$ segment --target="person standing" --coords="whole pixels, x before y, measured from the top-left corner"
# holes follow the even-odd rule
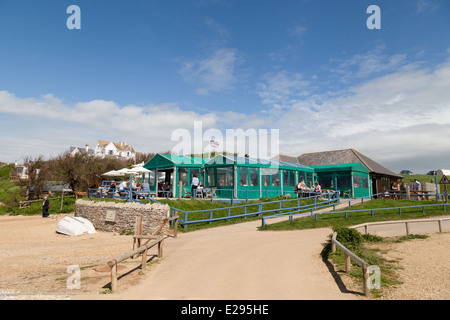
[[[196,175],[194,175],[191,182],[191,187],[192,195],[195,200],[196,197],[196,191],[198,187],[199,183],[199,180]]]
[[[421,187],[421,183],[416,179],[414,179],[415,189],[416,191],[420,191]]]
[[[43,201],[42,208],[42,217],[45,218],[49,216],[49,211],[48,213],[50,206],[49,201],[47,197],[48,196],[45,196]]]

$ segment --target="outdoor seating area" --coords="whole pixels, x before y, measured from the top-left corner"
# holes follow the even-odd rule
[[[301,198],[319,196],[323,194],[332,194],[347,199],[365,197],[374,195],[378,198],[429,200],[435,193],[435,186],[429,182],[419,187],[408,183],[409,193],[404,182],[400,185],[398,176],[380,177],[372,173],[365,164],[369,161],[354,150],[344,150],[347,154],[352,152],[360,156],[366,162],[343,163],[307,166],[296,162],[280,161],[281,157],[276,160],[268,160],[219,154],[212,159],[168,154],[157,154],[149,161],[133,167],[105,173],[102,175],[111,177],[110,181],[105,179],[100,187],[89,190],[89,196],[125,199],[161,198],[183,199],[247,201],[255,199],[279,197],[290,198]],[[381,192],[374,192],[381,187],[385,186]],[[324,152],[325,156],[333,154]],[[322,163],[326,162],[322,156]]]

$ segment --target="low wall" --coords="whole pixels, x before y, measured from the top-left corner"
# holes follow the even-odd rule
[[[119,203],[99,201],[91,201],[78,199],[75,204],[75,212],[74,216],[88,219],[98,231],[117,232],[134,232],[135,224],[137,215],[143,215],[143,234],[153,234],[161,225],[164,219],[169,217],[170,213],[170,209],[168,205],[162,205],[157,203],[144,205],[136,203]],[[160,231],[163,233],[168,232],[169,226],[168,224]]]

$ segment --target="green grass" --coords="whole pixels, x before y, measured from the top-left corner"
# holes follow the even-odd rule
[[[41,209],[42,203],[41,201],[37,202],[30,203],[30,206],[24,208],[20,208],[17,206],[12,207],[4,206],[0,206],[0,215],[6,215],[4,214],[15,215],[22,215],[26,216],[41,215],[43,210]],[[66,213],[70,213],[74,212],[75,206],[75,197],[66,198],[66,196],[63,200],[63,205],[62,210],[60,210],[61,206],[61,199],[49,199],[50,205],[49,213],[52,214]]]
[[[211,222],[200,222],[191,224],[187,224],[187,228],[184,228],[181,223],[179,231],[190,231],[219,226],[238,223],[248,221],[256,220],[262,218],[257,214],[260,203],[263,211],[274,210],[262,216],[272,215],[280,212],[279,202],[271,203],[269,202],[285,199],[281,196],[273,198],[262,198],[258,200],[237,203],[233,205],[225,202],[214,202],[198,200],[159,200],[163,203],[166,203],[170,206],[185,211],[191,211],[188,214],[188,221],[202,220],[206,220],[210,219],[210,209],[218,209],[213,211],[213,218],[228,218],[228,213],[231,219],[223,219]],[[282,202],[282,209],[286,209],[292,207],[297,206],[297,198]],[[300,199],[300,206],[314,204],[314,199]],[[254,213],[256,214],[245,217],[234,217],[245,213],[249,214]],[[179,212],[180,219],[185,220],[184,212]],[[243,206],[252,204],[245,209]],[[193,212],[192,211],[205,210],[207,211]],[[316,201],[319,203],[324,201]],[[227,208],[230,208],[229,213]]]
[[[378,236],[368,235],[362,235],[354,229],[349,229],[345,228],[334,228],[333,231],[338,231],[338,236],[337,240],[349,249],[355,254],[370,265],[379,266],[381,275],[381,289],[371,289],[371,296],[374,298],[379,298],[383,296],[384,290],[398,285],[402,283],[399,279],[398,272],[400,268],[397,260],[389,260],[385,258],[386,251],[377,248],[377,244],[393,242],[394,243],[406,241],[413,239],[426,239],[428,235],[413,235],[390,238],[383,238]],[[331,253],[331,241],[328,241],[321,253],[323,259],[333,261],[338,272],[344,272],[345,268],[345,255],[338,247],[335,253]],[[363,285],[362,268],[355,262],[351,258],[351,269],[348,274],[359,288],[360,291],[363,292]],[[344,239],[339,239],[339,234],[343,235]],[[352,233],[350,238],[347,233]],[[350,241],[355,238],[358,241]]]
[[[13,181],[9,181],[9,176],[14,168],[14,164],[10,164],[5,166],[0,167],[0,202],[4,203],[5,205],[9,206],[17,204],[21,199],[20,191],[20,187]]]
[[[423,213],[421,208],[412,208],[402,209],[400,215],[398,209],[382,210],[375,210],[372,218],[370,209],[378,209],[394,207],[401,207],[434,204],[443,204],[442,202],[436,201],[399,200],[398,200],[381,199],[377,200],[372,200],[358,205],[354,205],[343,210],[320,214],[317,215],[317,222],[314,216],[310,216],[294,219],[293,222],[289,221],[285,221],[278,223],[259,227],[260,230],[291,230],[306,229],[328,227],[344,227],[368,222],[398,220],[420,218],[433,216],[450,215],[450,207],[443,211],[443,206],[429,207],[425,207],[425,212]],[[355,212],[349,212],[352,210],[360,210],[364,209],[367,211]],[[345,211],[348,211],[346,219],[345,215]]]
[[[435,176],[431,175],[422,175],[416,174],[414,175],[403,175],[403,179],[400,179],[400,183],[404,182],[405,183],[410,183],[414,182],[414,179],[416,179],[423,184],[424,183],[435,183]],[[439,188],[440,188],[440,192],[441,194],[444,190],[444,185],[439,185],[439,182],[442,177],[443,176],[437,176],[438,189]]]

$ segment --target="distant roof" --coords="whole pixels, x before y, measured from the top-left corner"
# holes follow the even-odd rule
[[[100,148],[105,148],[108,144],[112,143],[118,150],[125,151],[130,151],[134,152],[134,148],[130,145],[129,145],[124,142],[120,142],[118,143],[110,141],[98,140],[98,144],[102,147]]]
[[[353,149],[344,149],[342,150],[325,151],[323,152],[307,153],[300,155],[298,158],[299,163],[309,166],[318,166],[351,163],[360,162],[368,169],[370,173],[380,174],[400,178],[403,176],[397,174],[373,160]]]
[[[299,164],[297,157],[293,156],[283,155],[284,154],[279,154],[271,158],[271,160],[281,161],[282,162],[287,162]]]
[[[86,153],[86,147],[71,147],[70,146],[69,151],[71,154],[74,150],[78,150],[78,152],[82,153]],[[90,154],[94,154],[94,150],[92,149],[88,149],[87,153]]]

